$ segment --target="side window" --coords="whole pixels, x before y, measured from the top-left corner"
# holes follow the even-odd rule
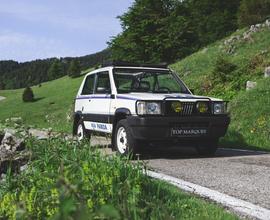
[[[85,82],[81,95],[86,95],[93,94],[94,90],[94,84],[95,78],[95,74],[91,74],[93,75],[89,75],[86,79]]]
[[[109,72],[102,72],[97,74],[96,89],[95,93],[98,94],[107,94],[111,93],[111,89],[109,76]]]

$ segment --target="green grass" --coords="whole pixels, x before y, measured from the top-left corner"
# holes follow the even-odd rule
[[[55,139],[42,142],[28,139],[27,148],[33,152],[32,158],[28,165],[28,169],[18,175],[8,172],[5,182],[1,182],[0,191],[0,219],[45,219],[49,218],[54,219],[197,219],[217,220],[222,219],[229,220],[238,218],[217,205],[208,202],[191,195],[182,192],[176,188],[164,183],[149,178],[143,174],[143,165],[139,163],[131,163],[125,158],[103,156],[87,144],[69,143],[59,139]]]
[[[253,90],[246,92],[242,92],[231,102],[230,107],[231,111],[232,121],[229,131],[226,136],[222,141],[223,146],[232,147],[237,146],[246,147],[263,150],[270,150],[270,78],[259,81],[258,87]]]
[[[83,78],[81,77],[73,79],[68,77],[63,77],[63,78],[52,81],[51,82],[43,83],[41,87],[36,86],[32,87],[35,97],[37,101],[30,103],[23,103],[22,98],[23,89],[15,90],[4,90],[0,91],[0,96],[6,97],[6,99],[0,102],[0,121],[4,121],[6,118],[13,117],[21,117],[26,125],[33,125],[39,128],[47,128],[52,127],[54,130],[59,131],[71,132],[71,128],[72,122],[67,119],[69,115],[73,113],[73,107],[74,99],[76,95]]]

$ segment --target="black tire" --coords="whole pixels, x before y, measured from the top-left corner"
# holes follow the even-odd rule
[[[214,156],[218,148],[218,140],[210,140],[212,141],[208,141],[201,144],[196,147],[197,152],[202,156]]]
[[[90,140],[91,136],[91,132],[90,132],[86,130],[82,119],[81,118],[77,124],[76,129],[76,134],[75,134],[79,141],[88,140]]]
[[[115,149],[118,153],[119,154],[123,156],[128,156],[132,158],[138,153],[139,146],[138,145],[138,141],[135,140],[132,135],[126,119],[121,119],[117,124],[115,128],[113,140],[114,142],[113,144]],[[125,132],[126,134],[126,138],[122,137],[121,136],[121,132]],[[125,145],[127,149],[123,149],[125,148],[121,145]],[[120,141],[120,145],[119,143]]]

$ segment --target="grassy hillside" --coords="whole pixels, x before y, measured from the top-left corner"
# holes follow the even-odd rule
[[[41,128],[46,128],[51,127],[58,131],[71,131],[71,123],[68,119],[73,109],[73,101],[76,95],[78,89],[83,77],[72,79],[68,77],[63,77],[63,78],[49,82],[43,83],[41,87],[36,86],[32,87],[36,100],[35,102],[31,103],[22,103],[22,95],[23,91],[22,89],[16,90],[4,90],[0,91],[0,96],[6,97],[6,99],[0,102],[0,121],[4,121],[6,118],[13,117],[22,117],[25,124],[30,125],[34,125]]]
[[[242,147],[257,148],[266,150],[270,150],[270,79],[263,79],[265,67],[270,66],[270,28],[262,28],[251,33],[248,38],[243,37],[248,34],[247,30],[241,30],[226,39],[219,41],[184,59],[170,66],[178,72],[190,88],[195,89],[196,94],[208,95],[223,98],[231,101],[230,106],[232,121],[228,134],[222,142],[224,145],[232,147]],[[39,127],[52,127],[56,130],[70,132],[72,123],[67,119],[72,111],[73,100],[83,78],[72,79],[65,77],[57,80],[42,84],[42,87],[33,87],[34,93],[37,101],[33,103],[23,103],[21,100],[22,90],[0,91],[0,96],[4,96],[8,98],[0,102],[0,122],[9,117],[22,117],[25,123]],[[244,91],[247,80],[257,81],[258,85],[256,89],[248,92]]]
[[[236,96],[238,92],[245,89],[246,81],[251,80],[257,80],[263,78],[265,67],[270,66],[270,28],[265,28],[258,32],[251,35],[251,39],[245,40],[243,38],[243,33],[247,30],[242,30],[235,33],[226,39],[217,42],[188,57],[181,61],[176,63],[171,66],[175,71],[179,72],[181,76],[188,85],[188,86],[195,89],[196,93],[202,94],[213,95],[230,100]],[[223,71],[227,77],[221,81],[214,73],[218,69],[215,67],[224,67]],[[242,39],[233,41],[233,43],[226,43],[224,42],[238,36]],[[233,71],[226,70],[230,64],[234,66]],[[217,63],[222,60],[226,60],[222,64],[218,66]]]
[[[264,71],[267,66],[270,66],[270,29],[265,27],[248,34],[247,29],[238,31],[226,39],[221,40],[173,65],[171,67],[180,74],[189,87],[194,89],[197,94],[209,95],[225,99],[231,101],[230,106],[232,121],[228,134],[222,142],[224,145],[234,147],[246,147],[270,150],[270,79],[264,79]],[[257,88],[252,91],[246,92],[245,88],[247,80],[259,82]]]
[[[243,40],[243,33],[247,30],[242,30],[235,33],[226,39],[219,41],[200,51],[171,66],[175,70],[180,73],[181,76],[189,86],[189,87],[194,88],[197,93],[217,96],[231,100],[233,98],[238,94],[239,90],[245,90],[246,81],[251,80],[257,80],[263,77],[265,67],[270,66],[270,29],[268,28],[253,34],[249,40]],[[224,65],[224,73],[228,76],[222,81],[220,80],[213,74],[218,66],[217,64],[222,58],[227,62],[222,64]],[[225,46],[225,41],[230,39],[234,36],[238,36],[242,38],[231,43],[227,43]],[[228,64],[225,63],[231,64],[235,66],[233,71],[227,71]],[[232,47],[232,52],[229,51]]]
[[[234,99],[232,101],[230,105],[232,121],[229,131],[226,136],[222,142],[226,146],[231,147],[235,146],[250,147],[260,148],[266,150],[270,150],[270,78],[260,81],[257,88],[251,91],[246,92],[242,92]]]

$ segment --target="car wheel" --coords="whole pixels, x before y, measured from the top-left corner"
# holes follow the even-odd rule
[[[209,141],[199,145],[199,146],[196,147],[197,152],[202,156],[214,156],[217,150],[218,146],[218,140],[212,140],[214,141]]]
[[[80,120],[77,125],[77,130],[76,134],[78,141],[89,140],[91,136],[92,135],[88,132],[87,131],[84,126],[84,124],[82,120]]]
[[[126,119],[122,119],[124,120],[121,120],[117,123],[114,134],[114,144],[115,148],[120,155],[130,156],[134,156],[138,151],[138,147],[137,143],[139,143],[133,138],[128,125]]]

